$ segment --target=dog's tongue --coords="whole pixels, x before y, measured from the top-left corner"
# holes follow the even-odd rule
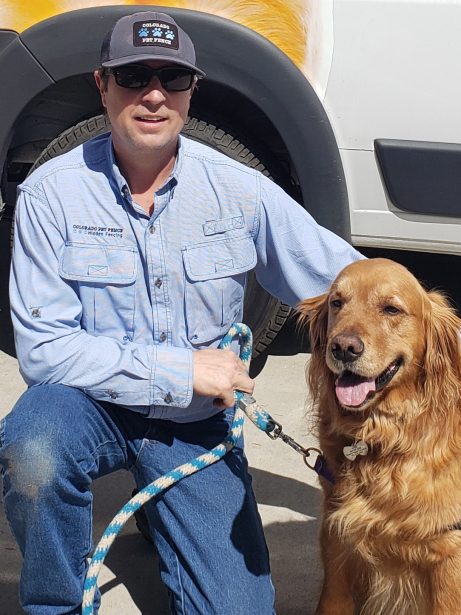
[[[335,382],[336,395],[341,404],[346,406],[355,407],[361,405],[365,400],[369,392],[377,390],[376,389],[375,379],[368,379],[349,372],[344,372]]]

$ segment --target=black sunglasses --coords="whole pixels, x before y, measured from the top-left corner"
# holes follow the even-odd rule
[[[108,69],[108,73],[113,75],[117,84],[122,88],[138,89],[145,88],[154,76],[158,78],[162,87],[166,91],[176,92],[189,90],[193,84],[196,73],[192,70],[184,67],[165,67],[154,69],[146,65],[140,64],[132,64]]]

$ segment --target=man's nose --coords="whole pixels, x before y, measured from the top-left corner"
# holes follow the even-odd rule
[[[158,77],[153,76],[151,80],[144,90],[142,95],[143,100],[147,100],[157,103],[162,102],[166,99],[166,95],[164,90],[158,78]]]

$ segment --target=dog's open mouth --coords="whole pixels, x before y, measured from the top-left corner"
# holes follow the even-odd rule
[[[364,377],[347,370],[342,373],[337,379],[335,383],[335,388],[337,399],[343,406],[357,408],[361,406],[382,389],[390,382],[397,372],[402,364],[402,359],[398,359],[390,364],[377,378],[373,379]]]

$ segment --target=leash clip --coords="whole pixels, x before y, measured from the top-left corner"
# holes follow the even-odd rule
[[[282,425],[276,421],[272,417],[270,422],[274,425],[272,430],[266,432],[269,437],[274,440],[279,438],[297,452],[304,456],[308,454],[306,449],[304,448],[297,442],[291,437],[283,432]]]
[[[316,472],[318,476],[322,477],[327,480],[333,485],[334,485],[336,481],[334,474],[330,470],[327,465],[326,461],[321,450],[315,447],[310,447],[305,450],[303,457],[304,462],[308,468]],[[308,462],[308,457],[313,451],[317,456],[314,464]]]
[[[328,466],[321,450],[315,447],[304,448],[292,438],[282,431],[282,425],[273,419],[271,417],[272,430],[266,432],[269,437],[274,440],[280,438],[292,448],[303,456],[303,460],[307,467],[316,472],[320,476],[324,478],[334,485],[335,483],[335,478]],[[312,465],[308,460],[311,453],[315,453],[317,456],[315,461]]]
[[[327,466],[326,461],[320,449],[314,447],[304,448],[291,437],[284,433],[282,425],[276,421],[262,408],[257,403],[253,396],[239,391],[237,396],[236,405],[249,416],[249,417],[271,440],[275,440],[279,438],[297,452],[303,456],[303,460],[307,467],[313,470],[319,475],[325,478],[334,485],[335,479]],[[317,456],[315,463],[311,463],[307,460],[312,452],[316,452]]]
[[[309,447],[309,448],[305,450],[304,458],[304,462],[306,466],[315,471],[316,469],[316,465],[317,461],[313,464],[309,463],[308,458],[312,452],[316,453],[317,455],[317,459],[323,456],[321,450],[317,448],[313,447]]]

